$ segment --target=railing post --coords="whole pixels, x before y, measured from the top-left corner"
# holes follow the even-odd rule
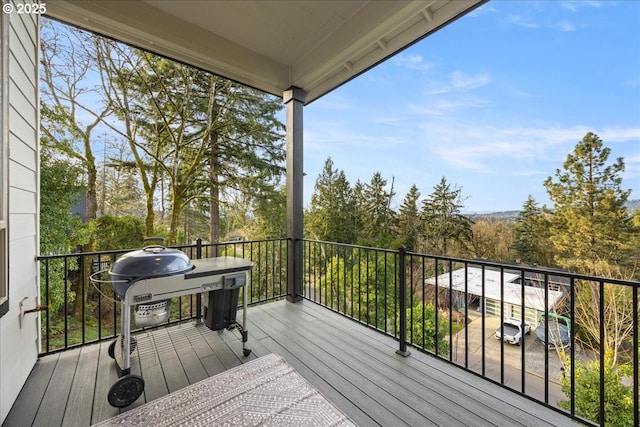
[[[202,293],[196,293],[196,323],[201,325],[202,321]],[[199,237],[196,241],[196,259],[202,259],[202,239]]]
[[[410,355],[410,353],[407,349],[407,344],[406,340],[407,336],[407,318],[406,314],[407,306],[407,294],[406,289],[407,285],[406,280],[406,246],[401,246],[398,251],[399,257],[399,270],[398,275],[399,285],[400,315],[399,348],[396,353],[405,357]]]

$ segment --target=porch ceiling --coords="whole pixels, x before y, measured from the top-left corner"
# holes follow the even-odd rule
[[[60,20],[207,70],[219,75],[279,96],[293,85],[307,91],[307,104],[394,54],[468,12],[488,0],[384,1],[380,0],[320,1],[239,1],[93,0],[58,0],[47,2],[47,15]]]

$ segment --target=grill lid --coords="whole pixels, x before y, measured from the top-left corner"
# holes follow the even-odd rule
[[[142,249],[126,253],[113,263],[109,272],[113,279],[122,280],[135,280],[139,279],[172,275],[186,273],[194,268],[189,257],[182,251],[161,246],[148,246]]]

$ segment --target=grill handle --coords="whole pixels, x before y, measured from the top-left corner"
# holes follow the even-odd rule
[[[92,283],[110,283],[108,284],[117,283],[127,283],[131,280],[112,280],[114,279],[104,280],[98,279],[97,276],[104,273],[109,271],[109,269],[105,269],[96,272],[90,275],[89,278]]]
[[[144,249],[141,249],[145,252],[152,252],[156,253],[162,251],[166,249],[166,247],[162,245],[149,245],[142,248]]]
[[[146,246],[148,242],[160,242],[156,245],[159,246],[164,246],[165,244],[165,238],[161,237],[148,237],[143,239],[143,245]],[[152,246],[156,246],[154,245],[149,245]]]

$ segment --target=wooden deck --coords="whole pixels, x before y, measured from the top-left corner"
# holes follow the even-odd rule
[[[533,426],[550,425],[560,426],[575,425],[574,420],[438,359],[415,351],[407,358],[396,355],[397,342],[392,339],[308,301],[296,304],[280,301],[248,309],[249,348],[254,352],[247,358],[242,357],[242,347],[238,331],[218,333],[192,322],[137,334],[138,346],[132,358],[132,372],[142,373],[146,383],[144,395],[128,408],[139,405],[250,360],[273,352],[281,355],[305,378],[358,425],[402,426],[459,425]],[[107,404],[106,393],[117,378],[114,361],[107,356],[109,341],[44,357],[36,365],[3,426],[87,426],[116,415],[119,411]]]

